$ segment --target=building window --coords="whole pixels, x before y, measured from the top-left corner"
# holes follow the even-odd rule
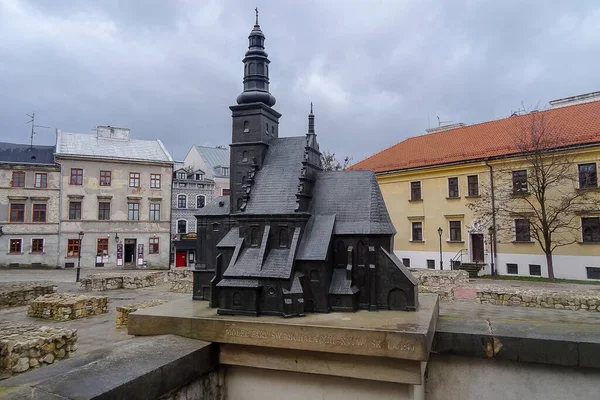
[[[34,187],[39,188],[46,188],[47,186],[47,174],[45,173],[37,173],[36,172],[35,177]]]
[[[177,233],[182,234],[188,233],[187,232],[187,221],[185,220],[178,220],[177,223]]]
[[[139,220],[139,203],[128,203],[128,220],[132,221],[136,221]]]
[[[412,241],[421,241],[423,240],[422,231],[422,222],[412,222]]]
[[[582,230],[582,239],[584,243],[596,243],[600,242],[600,217],[589,217],[585,218],[581,218]]]
[[[223,188],[221,192],[222,192],[222,196],[230,195],[230,189],[228,188]]]
[[[150,203],[150,220],[153,221],[160,221],[160,204],[158,203]]]
[[[13,171],[12,176],[12,187],[24,187],[25,185],[25,172],[23,171]]]
[[[288,245],[288,231],[286,227],[281,227],[279,230],[279,247],[284,248],[286,248]]]
[[[46,213],[47,205],[45,204],[33,204],[32,222],[46,222]]]
[[[519,170],[517,171],[512,171],[513,193],[517,194],[521,193],[525,193],[528,191],[527,178],[527,170]]]
[[[600,268],[598,267],[586,267],[587,279],[600,279]]]
[[[416,200],[420,200],[422,199],[421,194],[421,182],[419,181],[415,181],[417,182],[412,182],[410,183],[411,187],[411,200],[415,201]]]
[[[184,188],[187,187],[187,183],[178,183],[178,187],[180,188]]]
[[[405,267],[410,268],[410,259],[408,258],[402,258],[402,262]]]
[[[177,179],[182,180],[188,179],[187,178],[187,173],[185,172],[181,172],[177,173]]]
[[[98,238],[97,241],[97,250],[96,255],[101,256],[107,256],[108,254],[108,238]]]
[[[450,237],[450,241],[462,241],[461,226],[461,221],[450,221],[449,223]]]
[[[214,232],[218,232],[219,230],[219,223],[215,223],[217,222],[213,223],[212,224],[212,229]]]
[[[32,239],[32,243],[31,252],[34,253],[42,253],[44,250],[44,239]]]
[[[196,180],[202,180],[204,179],[204,175],[199,173],[198,173],[194,176],[196,176]]]
[[[233,306],[236,307],[241,307],[241,294],[238,292],[234,292],[233,297]]]
[[[597,172],[595,163],[591,163],[587,164],[578,164],[579,178],[579,188],[593,188],[597,187]]]
[[[246,151],[242,151],[242,160],[240,161],[245,162],[249,161],[248,160],[248,152]]]
[[[151,174],[150,177],[150,187],[156,189],[160,189],[161,187],[161,175],[159,174]]]
[[[507,274],[518,274],[518,264],[511,263],[507,263]]]
[[[79,239],[68,239],[67,244],[67,257],[78,257],[79,255],[80,247],[80,243]]]
[[[69,220],[81,220],[82,203],[80,202],[70,202],[69,205]]]
[[[98,219],[101,220],[110,220],[110,202],[99,202],[99,208]]]
[[[83,169],[77,168],[72,168],[70,171],[70,184],[73,185],[82,185],[83,183]]]
[[[435,269],[435,260],[431,259],[428,259],[426,260],[427,264],[427,268],[430,269]]]
[[[159,252],[159,238],[150,238],[149,241],[149,254],[158,254]]]
[[[10,206],[10,222],[24,222],[24,216],[25,204],[21,203],[11,203]]]
[[[243,132],[246,133],[250,132],[249,131],[249,123],[248,121],[244,121],[244,128]]]
[[[259,245],[258,228],[255,227],[251,229],[250,238],[250,246],[256,247]]]
[[[22,239],[10,239],[9,244],[9,253],[22,253]]]
[[[458,198],[459,196],[459,186],[458,177],[451,177],[453,178],[448,178],[448,197],[451,198]]]
[[[529,220],[525,219],[515,219],[515,240],[518,242],[531,242],[530,229],[530,224]]]
[[[182,208],[183,209],[187,208],[187,196],[185,195],[178,195],[178,208]]]
[[[197,184],[197,188],[204,189],[205,187],[205,185],[203,184]]]
[[[229,176],[229,168],[227,167],[222,167],[222,175],[225,176]]]
[[[139,188],[140,186],[140,173],[132,172],[130,172],[129,177],[129,187]]]
[[[205,205],[205,196],[201,195],[200,195],[198,196],[197,197],[197,208],[203,208]]]
[[[529,267],[529,269],[530,275],[535,276],[541,276],[541,265],[530,264]]]
[[[100,171],[100,186],[111,186],[111,175],[112,175],[111,171]]]
[[[478,180],[478,176],[476,175],[472,175],[474,176],[469,176],[467,177],[468,183],[468,196],[478,196],[479,194]]]

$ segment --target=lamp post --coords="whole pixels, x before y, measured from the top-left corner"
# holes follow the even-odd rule
[[[442,250],[442,236],[443,230],[440,226],[437,231],[439,235],[439,242],[440,260],[440,270],[443,270]]]
[[[491,270],[491,274],[493,277],[495,273],[494,260],[494,235],[495,231],[493,226],[489,227],[490,247],[490,254],[491,264],[490,262]]]
[[[81,230],[78,235],[79,239],[78,259],[77,271],[76,278],[76,282],[79,282],[80,280],[80,265],[81,257],[82,245],[82,241],[84,234]]]

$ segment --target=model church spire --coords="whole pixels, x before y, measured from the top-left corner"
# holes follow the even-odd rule
[[[276,98],[269,93],[269,60],[264,45],[265,37],[260,27],[258,20],[258,10],[256,7],[256,22],[249,36],[249,46],[247,51],[243,60],[244,66],[244,89],[237,99],[237,104],[244,104],[261,102],[271,107],[276,103]]]

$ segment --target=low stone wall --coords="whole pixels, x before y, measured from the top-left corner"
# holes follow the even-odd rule
[[[105,296],[89,296],[73,294],[53,294],[42,296],[34,300],[30,305],[27,313],[31,317],[63,321],[72,320],[105,313],[108,313],[108,298]]]
[[[135,289],[154,286],[165,282],[165,271],[154,271],[152,272],[119,273],[93,274],[81,279],[81,287],[87,291],[102,291],[120,289]]]
[[[125,305],[116,307],[116,328],[125,328],[128,326],[129,314],[137,310],[151,307],[166,303],[169,301],[167,300],[161,300],[155,299],[129,305]]]
[[[440,301],[450,301],[454,299],[454,287],[443,287],[423,286],[419,286],[419,293],[432,293],[438,295]]]
[[[509,288],[480,288],[477,288],[477,295],[476,302],[480,304],[489,304],[520,307],[549,308],[555,309],[582,310],[600,312],[600,292],[560,292],[540,290]]]
[[[419,285],[424,286],[436,287],[455,286],[469,283],[469,277],[467,271],[459,270],[436,270],[417,268],[411,268],[410,271],[415,277],[419,281]]]
[[[56,285],[39,283],[11,283],[0,285],[0,309],[11,307],[27,305],[36,298],[43,295],[55,293],[57,289]]]
[[[168,274],[169,291],[179,293],[193,293],[193,268],[178,268],[169,271]]]
[[[0,322],[0,373],[7,374],[21,373],[31,369],[41,367],[69,357],[77,348],[77,330],[33,325],[29,324],[19,324],[8,322]]]

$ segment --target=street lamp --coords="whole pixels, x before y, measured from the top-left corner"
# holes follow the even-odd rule
[[[80,281],[80,264],[81,258],[82,244],[82,240],[84,235],[83,231],[80,231],[78,235],[79,239],[79,240],[78,261],[76,279],[76,283]]]
[[[494,262],[494,236],[495,230],[493,226],[490,226],[488,230],[489,230],[490,244],[490,249],[491,269],[491,274],[493,277],[495,273]]]
[[[440,260],[440,270],[443,270],[442,250],[442,236],[443,230],[440,226],[437,231],[439,235],[439,242]]]

